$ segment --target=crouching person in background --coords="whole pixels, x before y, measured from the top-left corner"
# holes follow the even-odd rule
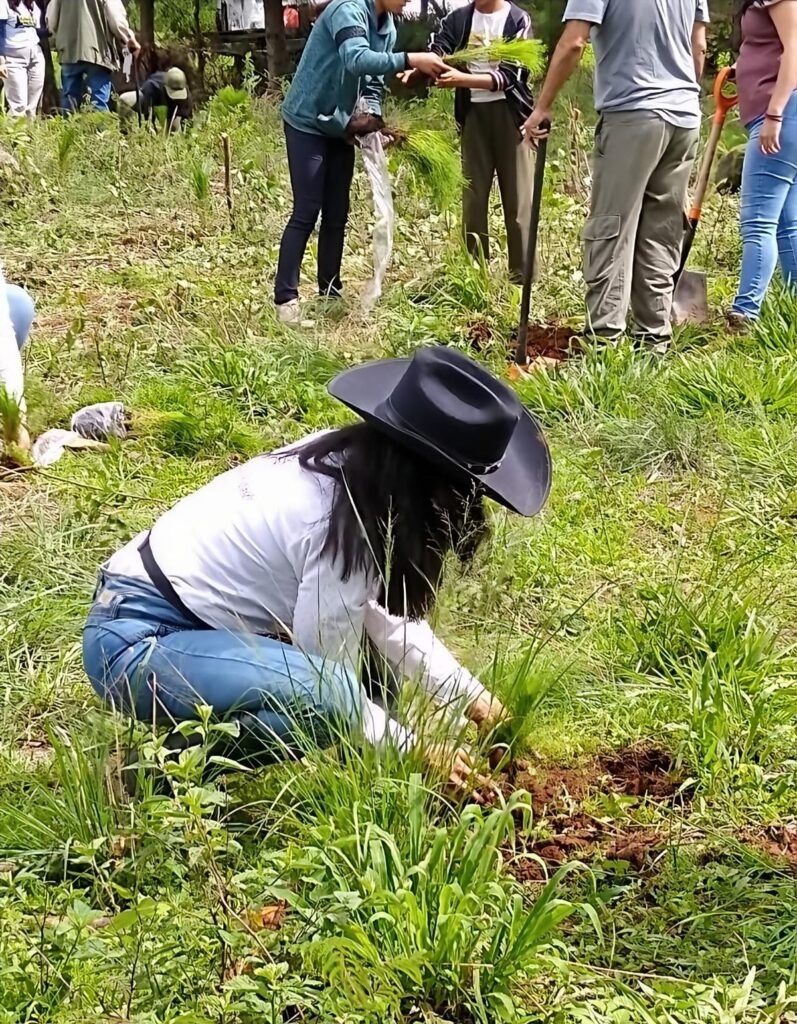
[[[166,724],[195,719],[197,704],[210,705],[217,720],[236,722],[240,733],[233,756],[254,765],[298,757],[310,746],[332,745],[341,734],[353,732],[372,745],[409,751],[420,735],[392,717],[387,694],[359,681],[366,646],[399,676],[418,678],[429,696],[459,720],[462,713],[489,731],[504,711],[499,701],[442,645],[424,619],[434,603],[445,559],[452,552],[467,566],[486,532],[485,496],[527,517],[537,513],[547,498],[551,474],[548,448],[537,424],[508,387],[456,350],[436,346],[418,350],[412,357],[368,363],[342,373],[330,383],[330,393],[362,417],[360,424],[316,434],[290,447],[257,458],[222,475],[177,504],[105,563],[84,634],[84,664],[95,690],[106,702],[146,722]],[[471,767],[454,734],[449,743],[423,745],[427,760],[455,789],[465,787]]]
[[[165,127],[169,133],[178,131],[190,121],[193,111],[192,102],[185,73],[178,67],[172,67],[167,70],[156,71],[147,77],[138,94],[134,91],[123,92],[119,97],[119,115],[126,123],[134,115],[140,113],[143,118],[155,123],[158,109],[163,109],[165,113]]]

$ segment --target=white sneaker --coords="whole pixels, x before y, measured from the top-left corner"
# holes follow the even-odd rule
[[[276,311],[279,322],[286,324],[291,324],[296,325],[301,324],[302,320],[301,307],[298,299],[294,299],[282,304],[276,305]]]

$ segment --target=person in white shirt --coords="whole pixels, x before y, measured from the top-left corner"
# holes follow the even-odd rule
[[[481,366],[451,348],[420,348],[411,358],[376,361],[345,371],[330,383],[330,392],[360,415],[365,422],[311,436],[298,444],[257,458],[218,477],[162,515],[151,530],[133,539],[105,563],[84,632],[84,665],[93,687],[107,702],[147,722],[177,722],[196,718],[196,704],[210,705],[218,718],[239,724],[239,749],[256,764],[297,756],[311,743],[329,746],[342,731],[358,731],[367,742],[406,751],[423,738],[390,716],[388,692],[357,679],[368,648],[400,676],[415,678],[438,704],[462,712],[488,731],[503,713],[502,705],[446,649],[423,618],[433,604],[446,555],[454,553],[467,565],[486,530],[485,495],[524,515],[535,515],[547,498],[551,475],[549,452],[540,428],[511,390]],[[451,787],[463,786],[471,769],[463,751],[430,743],[429,759],[439,768],[441,755]]]
[[[45,76],[45,62],[40,39],[46,34],[43,7],[33,0],[0,0],[0,77],[5,78],[5,92],[9,115],[16,117],[35,117],[43,91]]]
[[[2,265],[0,263],[0,395],[16,404],[19,410],[14,433],[9,439],[20,448],[28,450],[31,444],[25,421],[24,379],[21,352],[29,336],[35,315],[35,305],[29,293],[23,288],[5,282]],[[8,432],[10,427],[6,424],[3,431]]]
[[[466,182],[463,198],[463,229],[468,249],[475,258],[490,257],[489,201],[495,178],[499,186],[506,230],[510,280],[517,284],[522,283],[528,250],[535,155],[524,142],[520,129],[534,107],[528,70],[511,62],[491,62],[488,49],[499,41],[531,38],[533,33],[529,13],[508,0],[474,0],[470,3],[452,8],[439,24],[429,44],[430,50],[443,57],[464,49],[484,48],[485,58],[472,62],[466,70],[450,68],[435,80],[436,88],[455,88],[454,115],[461,137],[463,171]],[[406,72],[402,79],[409,83],[419,72]]]

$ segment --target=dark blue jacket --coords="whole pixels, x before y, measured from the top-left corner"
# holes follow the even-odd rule
[[[516,124],[520,127],[531,113],[534,105],[533,96],[529,86],[530,75],[527,69],[517,64],[506,62],[500,64],[496,71],[492,72],[495,82],[494,91],[504,91]],[[432,37],[429,49],[444,57],[468,46],[475,4],[471,3],[466,6],[454,9],[442,19]],[[527,12],[510,2],[510,9],[504,29],[504,36],[507,40],[532,37],[531,21]],[[455,118],[459,127],[463,127],[471,102],[471,89],[456,89],[454,110]]]

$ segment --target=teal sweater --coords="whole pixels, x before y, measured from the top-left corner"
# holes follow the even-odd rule
[[[360,98],[371,112],[380,113],[385,76],[406,70],[406,54],[392,52],[396,39],[396,31],[391,14],[386,13],[378,22],[373,0],[332,0],[311,31],[297,70],[282,107],[282,118],[295,129],[310,133],[342,137]]]

